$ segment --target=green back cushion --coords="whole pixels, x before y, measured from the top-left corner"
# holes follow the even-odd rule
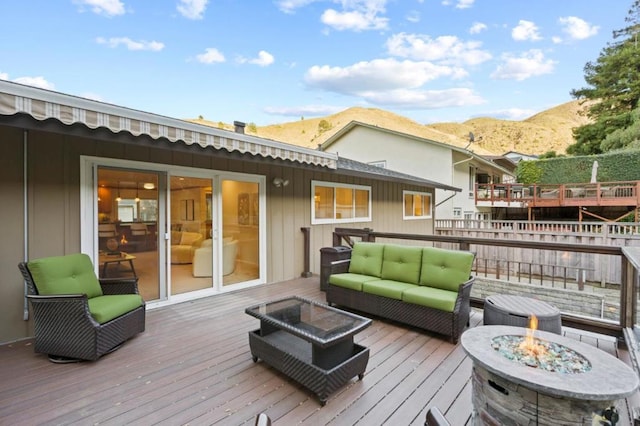
[[[426,247],[421,250],[423,250],[421,275],[419,284],[451,291],[457,292],[460,284],[466,282],[470,276],[474,257],[473,253],[467,251],[449,250],[430,247]]]
[[[418,284],[420,277],[422,251],[422,247],[415,247],[387,244],[384,250],[382,266],[381,278],[387,280],[399,281],[405,283]]]
[[[68,255],[43,258],[29,261],[27,265],[40,295],[68,294],[85,294],[90,298],[102,295],[102,291],[91,260],[87,254],[78,253]]]
[[[364,242],[357,242],[354,245],[351,255],[351,259],[349,269],[350,273],[380,277],[381,273],[384,244]]]

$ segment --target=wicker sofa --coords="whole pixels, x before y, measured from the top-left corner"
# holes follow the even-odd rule
[[[418,247],[376,243],[359,242],[354,245],[350,259],[333,261],[326,293],[327,303],[371,314],[417,327],[443,335],[448,336],[451,342],[457,343],[459,337],[469,322],[470,306],[469,298],[474,278],[470,276],[474,255],[471,251],[449,250],[430,247]]]

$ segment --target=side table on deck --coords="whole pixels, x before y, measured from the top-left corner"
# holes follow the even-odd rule
[[[484,325],[506,325],[524,327],[528,327],[531,314],[536,316],[538,320],[538,329],[558,334],[562,334],[561,315],[559,309],[545,302],[528,297],[509,295],[492,295],[485,299],[483,314]]]

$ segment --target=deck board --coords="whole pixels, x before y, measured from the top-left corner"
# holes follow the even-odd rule
[[[436,405],[452,424],[470,424],[471,410],[470,360],[460,345],[453,345],[445,338],[396,323],[374,319],[373,324],[355,336],[355,342],[370,348],[370,359],[363,380],[354,378],[330,396],[326,406],[321,407],[316,398],[303,387],[262,362],[253,363],[248,344],[248,333],[259,327],[259,321],[243,312],[245,307],[293,294],[324,302],[317,276],[247,289],[147,311],[146,331],[98,361],[62,365],[50,363],[44,355],[34,353],[32,342],[28,340],[0,346],[0,378],[0,424],[25,425],[49,424],[104,425],[141,424],[177,425],[252,425],[257,413],[266,412],[276,425],[304,424],[423,425],[427,409]],[[629,354],[612,340],[570,329],[566,336],[597,346],[629,363]],[[637,394],[627,399],[627,412],[622,414],[622,420],[629,421],[631,410],[640,404],[640,398]],[[482,323],[481,311],[472,313],[471,327]]]

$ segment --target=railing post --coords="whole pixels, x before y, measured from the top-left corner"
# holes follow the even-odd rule
[[[307,278],[313,274],[310,271],[310,227],[302,227],[301,230],[303,232],[304,240],[304,269],[302,273],[301,272],[301,277]]]

